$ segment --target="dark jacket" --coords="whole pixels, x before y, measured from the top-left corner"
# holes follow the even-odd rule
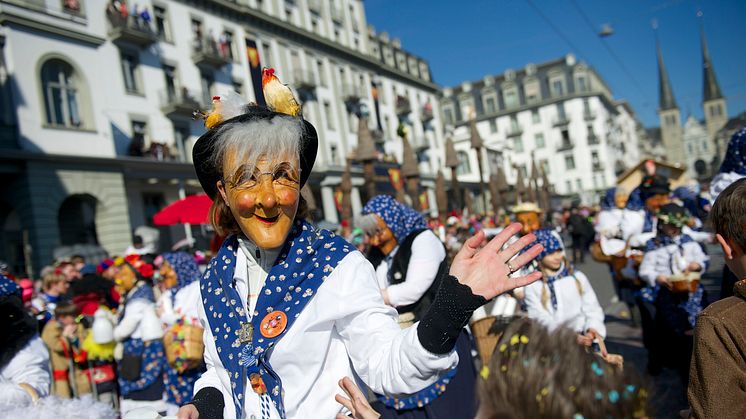
[[[712,304],[701,313],[697,320],[694,339],[694,349],[690,369],[690,379],[688,389],[688,398],[691,409],[691,418],[746,418],[746,278],[736,283],[733,297],[729,297]]]

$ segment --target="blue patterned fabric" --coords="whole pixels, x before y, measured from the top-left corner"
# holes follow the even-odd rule
[[[377,395],[379,400],[385,405],[400,411],[420,408],[429,404],[444,393],[448,384],[457,373],[457,368],[453,368],[447,372],[444,376],[431,385],[411,396],[403,398],[398,398],[381,395]]]
[[[375,214],[382,218],[394,235],[398,243],[401,243],[411,232],[428,227],[423,216],[409,207],[397,201],[389,195],[378,195],[368,201],[362,209],[362,214]]]
[[[269,404],[271,400],[281,417],[286,417],[282,399],[282,384],[280,378],[274,371],[266,354],[285,335],[317,290],[344,257],[354,249],[343,239],[326,230],[316,230],[307,222],[298,220],[294,225],[278,258],[269,272],[265,285],[257,301],[255,310],[250,318],[242,306],[240,297],[233,286],[235,265],[239,246],[236,236],[230,236],[224,242],[218,254],[210,263],[201,281],[201,293],[209,324],[222,363],[233,383],[232,396],[237,418],[241,417],[247,379],[257,373],[267,388],[267,393],[260,395],[263,417],[269,417]],[[288,323],[277,336],[267,337],[259,332],[266,315],[277,311],[284,313]],[[249,322],[253,327],[252,339],[240,340],[241,325]]]
[[[644,209],[644,203],[641,197],[641,192],[639,188],[635,188],[630,194],[627,202],[626,209],[634,211],[639,211]]]
[[[175,303],[176,294],[179,290],[193,282],[199,280],[201,276],[201,274],[197,265],[192,256],[185,252],[169,252],[162,255],[176,273],[177,281],[176,285],[171,288],[170,287],[172,304]]]
[[[609,188],[606,192],[604,197],[601,202],[600,206],[601,210],[610,210],[616,208],[615,199],[616,192],[617,188]]]
[[[690,294],[689,298],[684,302],[679,305],[687,314],[687,318],[689,323],[692,328],[695,327],[696,319],[699,314],[703,309],[703,303],[702,301],[704,293],[704,287],[700,284],[694,292]]]
[[[145,389],[153,384],[158,380],[164,380],[164,369],[166,365],[166,358],[163,343],[160,339],[152,340],[145,342],[140,339],[129,339],[122,342],[124,356],[136,356],[141,358],[141,366],[139,378],[135,381],[129,381],[122,378],[121,369],[121,364],[119,368],[118,380],[121,396],[125,397],[132,392]]]
[[[154,303],[155,299],[152,287],[143,282],[138,282],[132,292],[125,297],[124,304],[119,305],[123,308],[118,312],[118,319],[121,320],[125,315],[127,304],[127,302],[132,301],[136,299],[145,299],[149,301]]]
[[[180,373],[169,365],[166,365],[164,382],[166,389],[166,397],[167,401],[180,407],[192,399],[194,384],[204,371],[204,368],[196,368]]]
[[[4,297],[4,296],[16,294],[21,297],[21,290],[19,286],[13,281],[4,275],[0,275],[0,297]]]
[[[734,172],[741,175],[746,175],[746,128],[742,128],[734,134],[728,144],[724,159],[721,165],[719,172],[722,173]]]
[[[652,232],[655,219],[655,216],[651,212],[646,209],[645,212],[643,231],[644,232]]]
[[[556,275],[552,276],[547,275],[547,279],[546,283],[550,293],[550,298],[553,309],[556,311],[558,306],[557,298],[555,290],[554,283],[558,280],[571,275],[567,267],[563,264],[561,269]]]
[[[543,245],[544,248],[540,254],[535,258],[539,261],[549,254],[565,249],[562,241],[557,232],[551,229],[540,229],[533,232],[536,237],[536,242]]]

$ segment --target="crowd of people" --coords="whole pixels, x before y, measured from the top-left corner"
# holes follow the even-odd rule
[[[371,197],[357,218],[337,234],[317,228],[304,218],[301,189],[311,173],[318,141],[314,127],[303,119],[252,105],[236,109],[197,141],[192,154],[199,182],[213,202],[210,219],[222,241],[210,259],[186,252],[153,253],[134,246],[124,255],[91,264],[82,257],[67,258],[43,269],[40,281],[16,278],[6,267],[0,274],[0,309],[6,314],[0,363],[0,405],[22,410],[77,399],[89,404],[70,407],[108,417],[238,418],[356,418],[651,417],[649,391],[634,368],[624,368],[622,357],[607,350],[604,312],[587,275],[578,269],[589,247],[595,259],[608,264],[618,296],[639,318],[652,376],[667,367],[676,371],[687,388],[692,417],[744,417],[746,403],[743,319],[746,308],[746,238],[746,185],[744,165],[746,130],[739,131],[731,141],[721,174],[713,180],[713,199],[695,190],[670,190],[669,181],[650,167],[636,190],[610,189],[597,208],[576,206],[561,212],[546,211],[529,202],[518,203],[508,215],[465,216],[459,212],[431,220],[387,194]],[[706,244],[716,239],[723,248],[734,295],[711,305],[700,279],[710,263]],[[484,334],[478,323],[490,325]]]

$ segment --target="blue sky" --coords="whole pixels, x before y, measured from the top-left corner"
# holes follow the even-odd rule
[[[684,118],[690,114],[702,119],[702,67],[698,25],[703,21],[711,55],[721,89],[727,98],[728,112],[731,117],[746,110],[746,21],[746,1],[644,0],[463,0],[459,1],[391,0],[364,0],[368,22],[391,36],[400,38],[404,49],[429,61],[435,82],[443,86],[455,86],[466,80],[477,80],[488,74],[500,74],[507,68],[521,68],[528,62],[537,63],[550,60],[571,52],[595,68],[610,86],[616,98],[629,100],[645,126],[657,126],[658,85],[655,52],[655,36],[650,23],[655,19],[666,65],[676,98]],[[579,12],[578,7],[597,30],[603,23],[611,23],[615,33],[605,39],[608,46],[624,66],[615,60]],[[559,31],[560,35],[530,5],[535,5]],[[702,19],[697,17],[697,10],[702,10]]]

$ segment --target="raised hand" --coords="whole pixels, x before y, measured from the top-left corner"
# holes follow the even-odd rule
[[[526,286],[542,277],[541,272],[535,272],[516,278],[509,278],[509,275],[518,270],[536,258],[543,248],[540,244],[536,244],[515,259],[511,259],[536,239],[533,234],[525,235],[505,249],[501,250],[505,243],[513,236],[521,231],[521,224],[513,223],[491,240],[485,244],[486,240],[484,233],[480,231],[466,241],[462,248],[455,257],[450,270],[450,274],[457,278],[460,283],[469,286],[473,294],[481,296],[488,300],[518,287]]]
[[[350,411],[354,419],[378,419],[380,416],[369,404],[366,397],[353,381],[349,377],[345,377],[339,381],[339,386],[342,388],[349,398],[337,394],[334,399]],[[346,419],[350,417],[338,412],[335,419]]]

